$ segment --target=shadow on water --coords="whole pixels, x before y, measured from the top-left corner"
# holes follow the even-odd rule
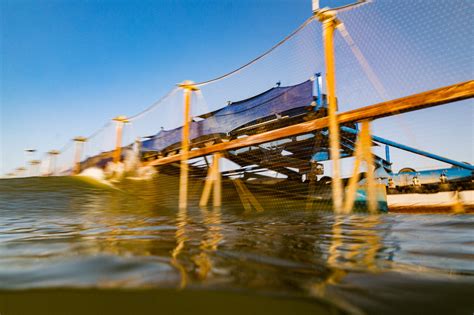
[[[203,185],[196,182],[190,186],[190,208],[178,210],[176,194],[178,180],[171,176],[160,176],[156,181],[125,181],[113,187],[87,182],[77,178],[38,178],[1,180],[0,186],[0,314],[95,314],[112,313],[124,314],[147,313],[151,311],[179,314],[195,313],[212,314],[232,313],[267,314],[369,314],[470,313],[474,307],[469,297],[474,293],[474,241],[472,237],[473,217],[469,215],[370,215],[361,213],[347,216],[337,216],[326,210],[315,208],[306,211],[306,202],[257,191],[255,196],[263,207],[263,211],[252,211],[243,207],[233,185],[224,182],[224,206],[220,208],[200,208],[196,206]]]

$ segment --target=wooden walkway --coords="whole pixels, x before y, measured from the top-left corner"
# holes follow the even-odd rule
[[[397,99],[376,104],[341,113],[337,115],[339,124],[364,120],[371,120],[417,110],[436,106],[472,98],[474,95],[474,80],[468,81],[412,95]],[[210,146],[189,151],[188,155],[188,159],[200,157],[214,153],[246,147],[315,131],[329,126],[329,117],[325,117],[289,126],[221,143],[215,144]],[[181,160],[181,154],[163,157],[146,163],[144,165],[158,166],[177,162]]]

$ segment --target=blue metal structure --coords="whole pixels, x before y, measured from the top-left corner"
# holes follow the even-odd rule
[[[317,106],[315,109],[316,110],[322,107],[323,106],[322,95],[322,80],[321,73],[316,73],[315,76],[316,98]]]
[[[469,164],[457,161],[447,158],[431,153],[401,144],[390,140],[375,136],[372,136],[372,140],[377,142],[391,146],[397,148],[413,153],[420,155],[440,161],[449,164],[465,169],[472,171],[474,171],[474,166]],[[340,129],[346,132],[354,134],[358,134],[357,130],[344,126]]]
[[[438,184],[449,182],[469,182],[473,177],[474,166],[447,158],[431,153],[411,147],[386,139],[376,136],[372,136],[372,140],[379,143],[385,144],[386,163],[390,164],[390,156],[389,147],[391,146],[397,148],[426,157],[434,159],[455,166],[452,168],[448,168],[432,170],[416,171],[404,171],[397,174],[392,173],[389,168],[387,175],[378,175],[379,178],[383,180],[391,179],[390,184],[387,180],[385,183],[389,186],[398,187],[414,186]],[[356,135],[358,134],[358,130],[345,126],[341,126],[342,131]],[[374,156],[376,157],[375,162],[380,161],[380,157]]]

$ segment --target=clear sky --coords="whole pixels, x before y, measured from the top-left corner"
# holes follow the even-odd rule
[[[166,1],[59,1],[1,0],[1,169],[2,173],[20,165],[24,158],[23,149],[31,147],[43,152],[63,145],[67,140],[76,135],[89,134],[109,119],[119,114],[131,115],[143,109],[158,99],[177,83],[185,79],[204,80],[220,74],[238,66],[270,47],[295,28],[311,14],[311,4],[309,0],[267,1]]]
[[[291,32],[311,15],[311,0],[263,1],[246,0],[230,1],[114,1],[110,0],[94,1],[63,1],[1,0],[0,4],[1,12],[1,53],[0,172],[4,173],[24,164],[24,148],[34,148],[41,152],[59,148],[75,135],[88,135],[113,117],[119,114],[132,115],[147,107],[184,79],[202,81],[232,70],[266,50]],[[331,1],[333,7],[348,1]],[[375,62],[388,64],[382,58]],[[415,37],[408,40],[416,41]]]

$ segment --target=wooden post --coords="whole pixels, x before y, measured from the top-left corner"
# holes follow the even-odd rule
[[[28,163],[30,163],[30,176],[35,176],[39,175],[38,168],[38,167],[41,163],[41,161],[39,160],[32,160]]]
[[[15,173],[17,177],[19,177],[23,175],[24,177],[26,174],[27,168],[25,167],[19,167],[15,169]]]
[[[220,170],[219,166],[219,162],[221,155],[218,151],[213,155],[214,169],[214,175],[213,206],[216,207],[220,207],[222,203],[222,182]]]
[[[81,172],[80,162],[82,158],[82,153],[84,142],[86,142],[87,138],[79,136],[73,139],[75,143],[74,166],[73,164],[73,174],[77,174]]]
[[[323,31],[324,49],[326,69],[326,77],[328,104],[330,153],[333,167],[331,184],[332,186],[332,195],[334,211],[338,213],[342,211],[343,194],[342,183],[340,176],[340,144],[339,127],[337,115],[335,69],[334,46],[334,31],[338,23],[335,12],[326,10],[318,12],[318,16],[323,25]]]
[[[204,207],[207,206],[211,191],[211,190],[213,186],[213,182],[211,178],[213,171],[211,170],[213,170],[212,166],[211,166],[208,171],[208,173],[207,177],[205,181],[205,185],[201,197],[199,205],[200,207]]]
[[[26,164],[25,172],[25,176],[26,174],[27,169],[29,169],[30,175],[32,174],[32,168],[30,158],[31,160],[33,158],[33,154],[38,150],[35,149],[25,149],[25,166]],[[30,165],[28,168],[28,164]]]
[[[117,116],[112,120],[116,121],[116,142],[114,155],[113,160],[113,162],[116,163],[120,162],[121,158],[121,154],[122,138],[123,128],[124,124],[128,122],[128,119],[124,116]]]
[[[368,120],[364,120],[362,123],[361,131],[358,138],[354,152],[355,159],[352,177],[350,178],[343,210],[344,213],[350,213],[354,204],[359,178],[359,170],[362,160],[365,161],[367,169],[366,175],[367,189],[367,200],[368,210],[373,213],[377,211],[378,206],[376,186],[373,167],[374,161],[371,149],[372,141],[370,131],[370,124]]]
[[[364,120],[362,123],[361,132],[361,136],[363,152],[364,159],[366,163],[367,173],[366,171],[367,191],[367,202],[369,211],[373,213],[376,212],[378,207],[377,200],[376,184],[374,174],[374,162],[373,155],[371,150],[372,142],[370,128],[370,124],[368,120]]]
[[[191,97],[192,92],[198,90],[191,81],[186,81],[179,85],[184,91],[184,119],[182,133],[181,152],[180,175],[179,198],[179,208],[183,209],[187,208],[188,178],[188,173],[189,167],[188,163],[189,143],[189,124],[191,119],[190,115]]]
[[[208,168],[208,173],[205,181],[205,185],[201,197],[199,205],[200,207],[204,207],[207,206],[210,195],[214,182],[214,166],[215,162],[214,160]]]
[[[213,154],[213,160],[208,170],[208,174],[206,179],[205,184],[199,205],[203,207],[207,206],[210,195],[212,189],[213,191],[213,207],[221,207],[222,201],[221,174],[219,168],[219,161],[221,157],[221,153],[217,152]]]
[[[460,191],[458,190],[454,191],[453,194],[452,199],[453,197],[452,212],[455,213],[459,214],[465,212],[462,199],[461,200]]]
[[[56,150],[52,150],[48,152],[49,158],[49,168],[47,174],[47,176],[52,176],[55,174],[56,164],[56,156],[60,154],[60,152]]]
[[[245,185],[243,181],[240,181],[242,180],[238,178],[233,180],[234,185],[235,184],[238,193],[243,205],[245,208],[247,212],[251,211],[251,206],[253,206],[257,212],[263,212],[264,210],[260,203],[258,201],[255,197]]]
[[[349,214],[352,210],[354,203],[358,185],[359,177],[359,171],[362,158],[362,152],[360,136],[356,143],[354,153],[354,159],[355,157],[352,175],[350,179],[347,187],[346,196],[344,204],[343,213]]]

